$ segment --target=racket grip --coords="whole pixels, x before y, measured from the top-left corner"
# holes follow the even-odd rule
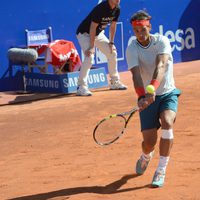
[[[137,106],[134,108],[137,110],[139,110],[139,107]]]

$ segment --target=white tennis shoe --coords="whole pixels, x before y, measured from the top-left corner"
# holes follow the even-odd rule
[[[78,86],[76,95],[79,96],[92,96],[92,94],[88,88],[87,86]]]
[[[126,86],[118,80],[111,80],[110,89],[113,90],[126,90],[127,88],[127,86]]]

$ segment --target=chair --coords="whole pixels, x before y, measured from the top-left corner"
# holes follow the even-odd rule
[[[50,43],[49,47],[47,48],[46,55],[46,61],[47,63],[52,65],[54,69],[54,73],[57,74],[61,74],[74,71],[78,71],[81,65],[81,61],[75,46],[74,46],[73,42],[60,39],[62,40],[56,40]]]
[[[46,60],[46,45],[53,41],[52,32],[52,28],[50,27],[46,28],[48,29],[36,30],[30,30],[26,29],[25,31],[26,39],[26,44],[28,48],[33,48],[37,50],[39,54],[40,55],[36,61],[37,62],[29,63],[28,64],[28,71],[31,72],[33,68],[38,68],[41,73],[46,73],[47,71],[48,65],[45,60]],[[40,54],[41,52],[41,56]]]

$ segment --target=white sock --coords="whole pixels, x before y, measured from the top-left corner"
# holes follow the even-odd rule
[[[153,151],[148,154],[142,153],[141,157],[142,155],[142,159],[143,158],[148,161],[153,157],[154,151]]]
[[[156,171],[158,172],[162,171],[165,172],[166,170],[167,164],[168,166],[169,158],[171,157],[167,156],[169,157],[160,156],[159,163]]]

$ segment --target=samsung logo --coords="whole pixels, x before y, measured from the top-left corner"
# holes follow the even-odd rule
[[[53,80],[48,80],[36,78],[26,78],[26,86],[36,87],[41,88],[45,88],[58,89],[59,87],[59,81]]]
[[[106,80],[105,74],[103,73],[99,73],[97,74],[90,74],[88,77],[88,84],[95,84],[102,83],[103,81],[103,84]],[[68,78],[63,79],[63,85],[65,88],[72,87],[77,87],[78,83],[77,85],[78,81],[78,77],[69,77],[71,78],[66,79]]]
[[[48,40],[48,35],[30,35],[29,37],[28,35],[28,40],[31,41],[37,41],[44,40]]]

